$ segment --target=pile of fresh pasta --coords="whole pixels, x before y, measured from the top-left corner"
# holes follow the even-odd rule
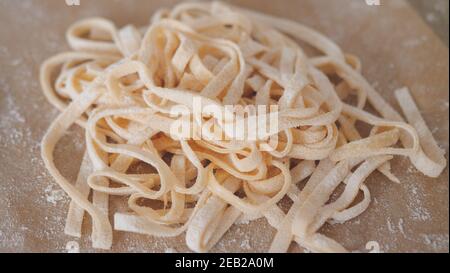
[[[130,25],[118,29],[111,21],[99,18],[86,19],[73,24],[67,32],[67,39],[72,51],[56,55],[42,64],[40,79],[45,96],[61,112],[51,125],[42,142],[42,157],[49,172],[71,199],[65,230],[67,234],[80,237],[85,211],[93,219],[92,239],[94,248],[109,249],[113,242],[113,229],[162,237],[178,236],[185,233],[187,247],[196,252],[208,252],[234,223],[249,221],[264,217],[276,231],[269,252],[286,252],[293,241],[311,252],[347,252],[336,240],[319,233],[321,227],[328,221],[345,222],[363,213],[370,205],[370,192],[364,181],[373,172],[378,171],[394,182],[400,182],[391,170],[390,161],[395,155],[406,156],[417,169],[427,176],[438,177],[446,165],[445,152],[439,148],[406,87],[394,92],[408,124],[374,89],[361,74],[361,64],[357,57],[345,53],[324,35],[298,23],[215,2],[180,4],[169,10],[163,9],[154,14],[149,25],[141,28]],[[227,118],[213,113],[194,115],[193,99],[201,99],[202,105],[213,105],[223,110],[227,106],[276,106],[278,127],[271,134],[251,139],[234,138],[226,129]],[[53,156],[56,144],[74,123],[84,128],[86,150],[76,182],[71,184],[56,168]],[[190,111],[182,119],[193,127],[197,137],[183,138],[171,133],[170,126],[179,121],[169,110],[182,105]],[[127,197],[127,211],[109,212],[109,196]],[[235,128],[239,136],[248,136],[252,128],[244,126]],[[286,213],[278,204],[287,197],[293,202]],[[370,126],[370,132],[365,133],[356,126],[357,121]],[[255,113],[232,113],[247,120]],[[306,52],[297,42],[308,45],[315,54]],[[147,166],[145,173],[133,171],[139,165]],[[366,111],[368,103],[376,113]],[[343,189],[332,201],[338,187]],[[112,225],[109,214],[115,217]]]

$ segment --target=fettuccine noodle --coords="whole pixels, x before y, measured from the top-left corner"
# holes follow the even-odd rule
[[[71,199],[65,230],[67,234],[80,237],[84,211],[93,219],[92,241],[95,248],[109,249],[113,242],[113,228],[109,220],[108,197],[114,195],[128,197],[128,213],[114,213],[114,229],[163,237],[176,236],[186,232],[186,245],[195,252],[208,252],[234,223],[264,217],[277,231],[269,251],[286,252],[293,241],[313,252],[343,252],[348,251],[336,241],[319,233],[320,228],[328,221],[345,222],[363,213],[370,203],[370,191],[364,182],[371,173],[378,170],[395,183],[400,181],[391,171],[390,160],[396,155],[407,156],[418,170],[431,177],[438,177],[446,165],[444,153],[435,142],[406,87],[395,93],[409,124],[372,88],[361,74],[361,63],[357,57],[345,53],[325,36],[301,24],[214,2],[179,4],[171,10],[160,10],[153,16],[150,25],[140,28],[130,25],[119,29],[110,21],[100,18],[85,19],[72,25],[67,32],[67,39],[72,51],[56,55],[42,64],[40,79],[44,94],[61,113],[50,127],[42,142],[42,157],[49,172]],[[86,150],[76,184],[70,183],[56,168],[53,158],[55,145],[74,122],[85,129]],[[251,116],[227,110],[227,105],[279,107],[265,115],[270,118],[277,117],[278,129],[253,139],[248,137],[266,121],[229,129],[228,123],[238,117],[251,122]],[[171,109],[182,106],[188,109],[180,124],[194,127],[194,136],[187,138],[173,135],[171,128],[179,120],[171,114]],[[201,99],[201,106],[213,106],[227,113],[225,117],[215,113],[195,114],[194,99]],[[358,120],[373,127],[370,134],[364,137],[355,125]],[[290,198],[293,203],[287,215],[277,206],[283,198]],[[298,43],[299,40],[317,50],[318,54],[310,57]],[[138,173],[130,171],[137,165],[151,166],[153,171]],[[345,190],[332,203],[329,198],[341,184]],[[360,203],[352,205],[360,192],[364,197]],[[364,110],[369,103],[379,115]],[[307,181],[301,191],[297,185],[302,181]],[[92,202],[87,198],[93,190]]]

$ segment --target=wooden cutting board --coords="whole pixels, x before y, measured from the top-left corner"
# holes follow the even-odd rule
[[[85,220],[85,235],[81,240],[67,236],[63,232],[69,201],[47,173],[40,158],[40,140],[57,113],[42,95],[38,81],[39,65],[47,58],[68,48],[64,38],[65,29],[74,21],[91,16],[102,16],[112,19],[119,26],[129,23],[141,25],[147,23],[152,13],[159,7],[173,5],[176,1],[108,0],[82,1],[79,7],[68,7],[63,0],[1,0],[0,6],[0,118],[0,251],[5,252],[63,252],[68,241],[78,241],[83,252],[92,252],[90,240],[90,219]],[[410,88],[425,119],[439,143],[448,153],[449,79],[448,49],[403,0],[381,1],[382,6],[367,6],[363,0],[311,0],[299,1],[243,0],[232,3],[301,22],[327,34],[346,51],[361,56],[364,76],[399,110],[393,98],[393,90],[403,86]],[[321,231],[337,240],[350,250],[364,251],[365,242],[378,240],[384,252],[449,252],[449,202],[448,169],[437,179],[430,179],[417,172],[407,159],[398,157],[393,160],[393,171],[403,182],[399,185],[388,182],[382,175],[375,173],[366,181],[372,195],[372,205],[362,216],[345,224],[326,225]],[[254,222],[233,227],[213,250],[219,252],[266,252],[275,232],[263,219]],[[162,239],[139,235],[114,232],[113,251],[145,252],[188,251],[184,241],[184,235],[176,238]],[[55,154],[57,165],[70,180],[75,180],[84,147],[82,131],[74,126],[61,142]],[[122,200],[114,197],[111,207],[112,211],[116,210]],[[289,251],[303,251],[295,245]]]

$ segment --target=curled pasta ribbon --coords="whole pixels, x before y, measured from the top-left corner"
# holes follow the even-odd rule
[[[406,118],[411,125],[416,129],[420,143],[420,148],[417,154],[413,155],[412,160],[416,166],[424,166],[426,170],[425,174],[431,177],[438,177],[446,167],[445,151],[439,147],[431,132],[427,126],[409,91],[406,87],[395,91],[395,95]]]
[[[141,27],[129,25],[119,28],[111,21],[101,18],[90,18],[77,22],[68,29],[66,37],[72,51],[58,54],[41,65],[40,82],[45,96],[61,113],[51,125],[42,142],[42,157],[49,172],[66,193],[72,198],[65,228],[67,234],[80,237],[84,211],[93,219],[93,247],[109,249],[114,241],[109,214],[114,213],[114,229],[163,237],[177,236],[186,231],[186,243],[192,251],[205,252],[210,251],[234,223],[265,217],[277,231],[269,251],[286,252],[293,241],[312,252],[348,252],[338,242],[319,233],[321,227],[328,221],[345,222],[363,213],[370,205],[370,191],[364,180],[377,169],[392,181],[400,182],[391,171],[390,160],[395,156],[408,156],[416,167],[426,175],[436,178],[446,166],[445,157],[422,118],[407,89],[396,90],[396,96],[409,124],[371,87],[361,74],[362,64],[356,56],[345,53],[327,37],[304,25],[217,2],[207,3],[182,3],[170,10],[164,9],[155,13],[149,25]],[[74,122],[85,129],[86,150],[76,183],[72,184],[57,170],[53,157],[55,145]],[[109,212],[108,198],[111,194],[127,198],[127,212]],[[318,56],[309,57],[297,41],[304,42],[321,52]],[[292,199],[292,205],[286,214],[277,204],[284,198]],[[367,137],[356,126],[357,120],[372,127]],[[364,110],[368,102],[377,111],[375,115]],[[345,190],[334,199],[333,195],[340,185]],[[353,204],[360,191],[364,196],[363,201]],[[185,135],[174,128],[188,129],[189,134]],[[351,96],[356,96],[356,102],[352,104]],[[396,146],[400,140],[404,147]],[[92,203],[88,198],[92,190]],[[299,182],[305,185],[300,191]]]

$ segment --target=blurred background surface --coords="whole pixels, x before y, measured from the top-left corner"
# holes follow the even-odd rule
[[[441,38],[448,47],[449,44],[449,0],[409,0],[412,5]]]

